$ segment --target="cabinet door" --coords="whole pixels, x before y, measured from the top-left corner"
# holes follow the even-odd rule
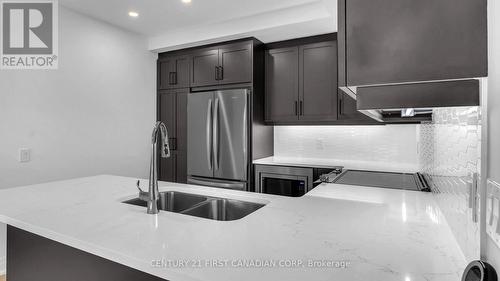
[[[168,91],[170,92],[161,92],[158,97],[158,120],[164,122],[167,128],[169,136],[169,142],[171,150],[176,150],[177,148],[176,140],[177,136],[177,118],[176,107],[177,103],[176,98],[176,92]]]
[[[189,60],[188,56],[172,56],[174,57],[163,58],[158,61],[158,89],[163,90],[168,89],[185,88],[189,87]]]
[[[223,46],[219,49],[219,66],[222,66],[221,71],[219,75],[220,83],[223,84],[246,83],[252,81],[252,43],[240,43],[238,44],[234,44]]]
[[[188,88],[189,86],[189,57],[187,56],[182,56],[175,58],[175,73],[172,78],[173,82],[172,88]]]
[[[266,52],[266,91],[265,96],[266,120],[271,122],[288,121],[294,121],[298,120],[298,81],[299,71],[298,62],[299,52],[298,47],[275,49]]]
[[[159,161],[159,178],[161,181],[176,182],[177,182],[177,157],[176,152],[172,152],[170,158],[164,158],[158,157]]]
[[[357,0],[345,0],[345,19],[347,62],[347,83],[351,86],[418,81],[422,81],[487,76],[487,41],[486,0],[379,0],[375,1]]]
[[[175,63],[175,59],[169,58],[165,58],[167,59],[162,59],[158,60],[157,64],[158,88],[159,90],[172,88],[173,82],[173,76],[176,70]]]
[[[337,44],[333,41],[319,43],[300,46],[299,51],[299,115],[300,120],[311,121],[337,121]]]
[[[177,150],[182,151],[187,151],[187,97],[189,92],[186,88],[186,90],[181,90],[177,91],[176,96],[176,126]]]
[[[175,182],[185,183],[187,180],[187,99],[188,92],[187,88],[182,90],[160,92],[158,99],[158,119],[165,123],[169,134],[169,142],[171,150],[171,157],[166,159],[159,157],[159,175],[161,180]]]
[[[176,182],[181,183],[187,183],[187,152],[183,151],[177,151],[176,158]]]
[[[219,55],[219,49],[204,49],[206,50],[201,50],[191,55],[190,63],[191,69],[191,87],[218,85],[219,81],[217,75],[218,71]]]
[[[340,90],[338,90],[338,120],[358,125],[367,124],[381,124],[376,121],[365,115],[357,110],[357,106],[356,101],[348,95],[344,93]]]

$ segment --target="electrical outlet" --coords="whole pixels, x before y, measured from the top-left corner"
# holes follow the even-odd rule
[[[24,163],[29,162],[31,159],[31,153],[30,149],[23,148],[19,150],[19,162]]]

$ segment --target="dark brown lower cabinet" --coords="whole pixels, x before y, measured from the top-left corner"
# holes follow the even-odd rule
[[[160,158],[159,173],[159,179],[163,181],[175,182],[182,183],[187,183],[187,153],[184,151],[171,151],[171,158]]]
[[[159,158],[159,179],[163,181],[174,182],[176,182],[177,176],[177,170],[176,172],[177,166],[177,152],[175,151],[171,151],[171,156],[168,158]]]
[[[176,159],[177,163],[176,170],[176,181],[174,182],[183,183],[187,183],[187,152],[185,151],[177,151]]]
[[[178,89],[180,90],[160,91],[158,95],[158,119],[166,124],[169,134],[169,142],[171,150],[171,158],[163,158],[159,157],[159,179],[163,181],[186,183],[187,181],[187,126],[187,97],[189,90],[187,89]]]
[[[32,281],[36,280],[43,281],[110,281],[114,280],[127,281],[160,281],[165,280],[146,273],[100,257],[91,254],[63,244],[8,225],[7,230],[7,269],[9,281]]]

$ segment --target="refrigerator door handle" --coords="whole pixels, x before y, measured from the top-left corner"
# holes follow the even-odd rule
[[[188,184],[192,184],[205,186],[221,188],[228,189],[237,190],[241,190],[245,191],[246,189],[246,183],[244,182],[234,182],[226,181],[210,180],[202,179],[194,177],[189,177],[187,181]]]
[[[214,170],[218,170],[219,168],[219,101],[220,103],[219,98],[215,98],[215,107],[213,115],[214,115],[213,126],[213,133],[212,131],[213,139],[213,152],[214,166]]]
[[[212,99],[210,99],[209,98],[207,107],[206,128],[206,132],[207,136],[206,139],[206,143],[207,163],[210,171],[213,169],[212,164],[212,141],[213,137],[212,124],[212,116],[213,118],[212,109]]]

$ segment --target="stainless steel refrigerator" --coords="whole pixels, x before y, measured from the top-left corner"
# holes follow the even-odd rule
[[[248,190],[249,140],[249,91],[244,89],[192,93],[188,94],[188,150],[188,183],[216,187],[241,190]]]

